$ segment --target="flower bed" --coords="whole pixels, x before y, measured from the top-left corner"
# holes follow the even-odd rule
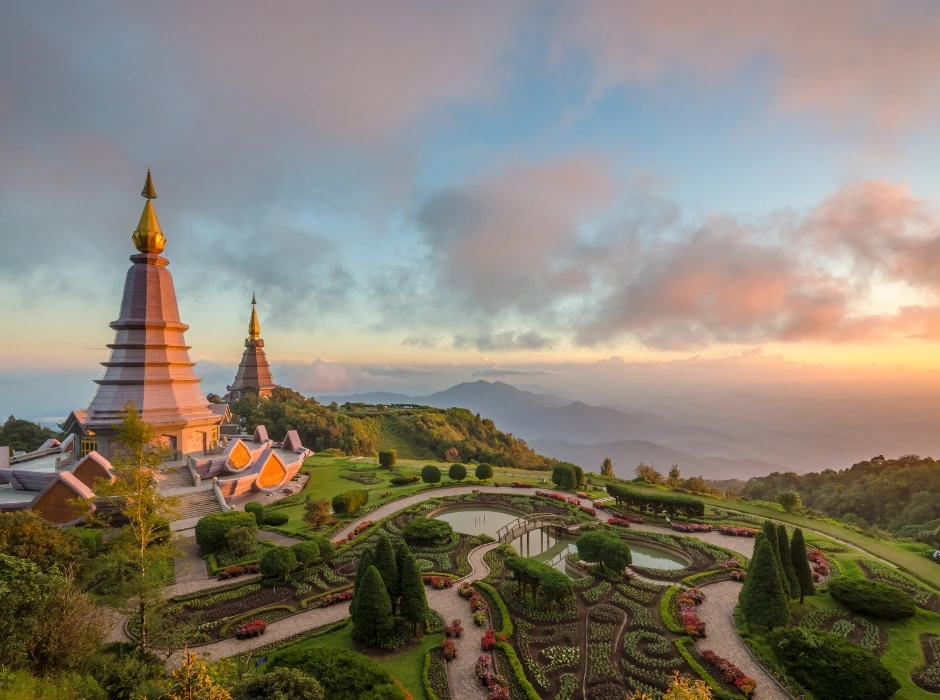
[[[424,583],[438,590],[449,588],[453,585],[453,579],[445,576],[424,576],[423,579]]]
[[[453,640],[449,639],[444,639],[440,646],[443,656],[446,661],[450,661],[456,658],[457,652],[456,646]]]
[[[717,530],[724,535],[742,537],[755,537],[760,531],[760,529],[734,526],[722,526]]]
[[[255,574],[260,572],[260,564],[249,564],[244,566],[232,566],[220,571],[217,578],[220,580],[224,580],[237,577],[246,574]]]
[[[236,628],[235,634],[238,639],[243,639],[260,636],[266,631],[267,623],[263,620],[258,619],[244,624]]]
[[[704,600],[706,596],[697,589],[693,588],[681,592],[676,600],[679,616],[679,620],[685,633],[694,638],[703,638],[706,636],[705,629],[705,623],[698,617],[696,609]]]
[[[685,523],[671,522],[671,529],[683,533],[705,533],[712,532],[713,530],[712,526],[708,524],[694,523]]]
[[[807,554],[811,567],[814,582],[818,583],[828,578],[830,574],[830,565],[828,560],[823,552],[819,550],[809,550]]]
[[[579,506],[579,510],[591,516],[596,516],[597,513],[595,508],[583,506]]]
[[[429,700],[452,700],[447,677],[446,664],[442,651],[438,646],[425,653],[423,680],[426,695]]]
[[[597,509],[603,509],[605,504],[601,501],[592,501],[592,506]]]
[[[566,502],[567,498],[565,495],[553,492],[537,491],[536,490],[535,495],[541,497],[553,499],[559,501]]]
[[[353,588],[351,587],[337,592],[326,593],[303,600],[301,604],[302,608],[320,608],[351,600],[353,595]]]
[[[912,674],[912,680],[919,686],[932,693],[940,693],[940,635],[932,634],[922,634],[920,638],[925,660],[925,665]]]
[[[618,515],[617,517],[613,517],[608,519],[607,523],[615,526],[628,528],[631,523],[639,524],[643,524],[644,522],[643,518],[629,515]]]
[[[902,573],[877,562],[869,560],[856,560],[856,562],[868,578],[893,586],[902,590],[913,598],[917,606],[932,612],[940,613],[940,596],[925,588]]]
[[[717,670],[725,682],[732,684],[746,697],[751,697],[756,687],[756,682],[752,679],[744,674],[738,667],[729,661],[719,656],[709,649],[702,652],[702,656],[708,664]]]

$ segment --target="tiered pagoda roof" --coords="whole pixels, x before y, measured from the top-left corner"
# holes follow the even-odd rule
[[[245,349],[233,383],[227,387],[229,400],[237,400],[249,394],[253,394],[261,398],[269,397],[276,386],[264,350],[264,342],[260,335],[260,326],[256,309],[257,302],[254,293],[252,299],[252,309],[248,329],[249,336],[245,341]]]

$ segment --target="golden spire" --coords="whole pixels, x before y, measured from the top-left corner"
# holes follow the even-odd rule
[[[132,239],[135,246],[140,253],[160,254],[165,249],[166,241],[159,224],[152,201],[157,197],[153,184],[149,168],[142,194],[146,201],[137,229],[133,232]]]
[[[259,323],[256,311],[256,299],[253,291],[251,318],[249,324],[249,333],[250,339],[255,340],[260,339],[260,323]]]

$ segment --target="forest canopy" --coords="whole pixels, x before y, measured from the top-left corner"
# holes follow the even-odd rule
[[[232,411],[244,429],[251,433],[259,423],[265,423],[272,439],[281,440],[288,430],[297,430],[304,444],[317,451],[333,448],[347,454],[366,455],[376,454],[379,448],[394,447],[402,458],[437,458],[443,460],[453,457],[452,449],[457,450],[457,460],[485,462],[496,465],[538,470],[549,469],[556,461],[537,454],[525,442],[497,429],[493,421],[463,408],[442,409],[426,407],[395,408],[325,405],[285,387],[274,388],[272,398],[258,402],[253,396],[232,404]]]

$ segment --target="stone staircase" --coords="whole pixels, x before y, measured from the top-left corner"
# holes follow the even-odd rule
[[[160,491],[168,491],[173,489],[196,486],[188,468],[184,466],[182,467],[168,469],[160,475],[159,485]]]
[[[209,514],[223,512],[212,487],[184,494],[177,496],[176,520],[202,517]]]

